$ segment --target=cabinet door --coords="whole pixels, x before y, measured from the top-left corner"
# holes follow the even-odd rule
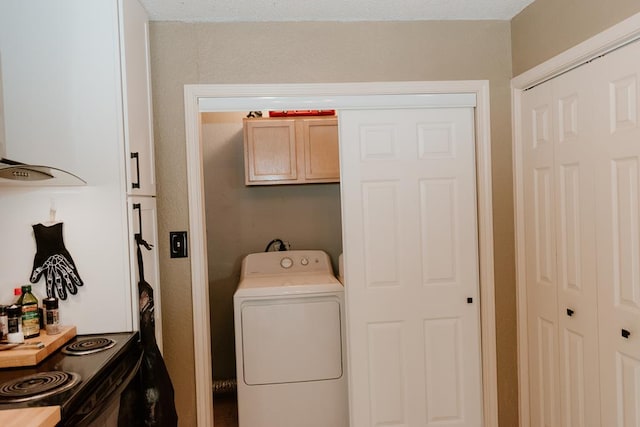
[[[140,267],[138,261],[138,249],[135,239],[136,233],[142,233],[142,239],[149,244],[150,250],[141,245],[140,249],[143,262],[143,270],[144,280],[153,288],[153,305],[156,341],[160,350],[162,351],[162,328],[161,301],[158,248],[157,215],[156,199],[152,197],[130,197],[128,201],[129,208],[130,260],[132,284],[133,310],[135,314],[139,314],[140,304],[138,291],[140,280]],[[139,327],[139,316],[134,316],[134,323]]]
[[[4,103],[4,133],[0,137],[5,143],[5,152],[0,141],[0,152],[4,157],[25,163],[49,165],[69,171],[87,181],[88,185],[102,188],[115,184],[120,186],[122,165],[121,92],[118,60],[117,7],[114,1],[65,0],[61,1],[0,1],[0,56]]]
[[[305,174],[305,181],[328,182],[338,182],[340,177],[339,162],[338,130],[337,119],[324,119],[309,119],[301,121],[302,133],[302,142],[304,154]]]
[[[127,193],[135,195],[155,195],[156,189],[153,138],[153,123],[149,59],[149,33],[147,16],[143,7],[135,0],[120,0],[120,38],[122,57],[122,81],[123,87],[125,144],[127,148]]]
[[[295,181],[298,177],[296,151],[296,142],[295,121],[287,119],[280,120],[267,119],[263,120],[244,120],[245,178],[245,184],[274,184],[283,183],[273,181]]]
[[[597,123],[594,158],[597,166],[596,184],[597,210],[598,271],[601,378],[602,396],[602,426],[628,427],[640,425],[640,66],[637,61],[640,56],[640,43],[637,42],[609,54],[593,64],[598,67],[591,82],[596,89],[595,117],[599,118]]]

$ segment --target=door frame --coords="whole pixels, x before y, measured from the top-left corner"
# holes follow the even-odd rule
[[[527,89],[570,71],[595,58],[617,49],[640,38],[640,12],[581,43],[546,61],[512,79],[511,84],[512,106],[512,128],[513,134],[512,143],[514,188],[516,251],[516,283],[518,334],[518,353],[519,405],[520,427],[530,427],[528,351],[527,310],[525,244],[523,155],[521,129],[522,129],[521,112],[522,93]]]
[[[258,106],[263,105],[280,110],[319,108],[369,108],[373,109],[435,106],[439,99],[456,104],[456,97],[474,96],[476,101],[475,114],[477,208],[478,212],[478,243],[479,247],[481,343],[482,354],[483,410],[485,426],[498,426],[497,377],[493,232],[489,82],[485,80],[471,81],[411,82],[336,83],[306,84],[209,84],[185,85],[184,90],[190,244],[191,262],[191,284],[193,311],[193,328],[197,425],[202,426],[213,426],[212,372],[210,344],[209,303],[202,150],[200,113],[204,111],[230,111],[244,105]],[[348,295],[345,296],[348,310]]]

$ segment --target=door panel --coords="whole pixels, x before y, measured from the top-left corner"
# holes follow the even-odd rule
[[[619,426],[636,426],[640,425],[640,360],[618,352],[616,363],[616,381],[618,385],[618,390],[616,397],[618,401],[617,414]]]
[[[362,184],[364,237],[367,250],[365,255],[366,269],[366,287],[381,287],[400,286],[399,275],[399,268],[397,255],[400,237],[399,236],[400,229],[398,221],[399,217],[398,206],[398,184],[393,182],[376,182]]]
[[[250,172],[246,178],[246,184],[261,181],[286,180],[297,180],[297,159],[295,132],[295,122],[291,120],[281,120],[267,121],[262,120],[245,122],[246,130],[244,138],[245,158],[245,168]]]
[[[554,186],[557,248],[558,314],[558,344],[561,394],[560,407],[562,425],[567,427],[600,426],[599,383],[598,369],[599,363],[596,269],[596,255],[597,249],[595,235],[594,160],[592,155],[593,151],[595,119],[592,106],[595,102],[593,87],[590,83],[593,67],[588,64],[552,80],[554,123],[554,162],[556,182]]]
[[[561,379],[563,386],[563,398],[562,405],[564,425],[569,426],[584,426],[586,422],[585,414],[588,410],[585,406],[585,394],[584,390],[585,384],[592,377],[599,377],[591,371],[585,371],[585,358],[590,356],[585,353],[585,337],[569,329],[564,329],[562,335],[561,351],[564,356],[560,362],[563,367],[563,376]],[[595,425],[599,425],[599,418],[589,421]],[[595,405],[597,411],[599,407],[599,402],[589,402]]]
[[[534,232],[536,237],[535,260],[536,261],[535,270],[537,281],[537,287],[555,288],[555,260],[556,253],[555,240],[555,224],[553,212],[553,188],[554,184],[553,171],[551,167],[543,166],[533,170],[534,215],[535,221],[534,225],[535,229]]]
[[[372,414],[372,418],[378,422],[374,425],[406,425],[405,414],[406,403],[405,392],[406,387],[405,380],[406,374],[403,361],[404,329],[402,322],[381,322],[368,325],[368,335],[370,363],[370,370]]]
[[[427,388],[427,412],[428,418],[427,426],[437,425],[443,423],[464,423],[464,379],[463,356],[461,352],[463,347],[461,330],[463,327],[460,318],[428,319],[424,321],[425,341],[425,357]]]
[[[557,341],[557,328],[555,323],[538,316],[536,324],[537,328],[536,341],[536,347],[538,356],[536,370],[539,387],[536,397],[538,398],[538,405],[539,425],[552,427],[556,425],[557,414],[559,406],[556,399],[558,394],[557,389],[558,377],[556,340]]]
[[[640,425],[640,235],[640,213],[638,207],[640,196],[640,131],[639,124],[640,98],[639,94],[640,66],[637,60],[640,55],[640,43],[636,42],[610,54],[594,64],[597,68],[592,84],[597,94],[596,116],[601,119],[597,121],[594,158],[596,162],[597,231],[598,247],[599,328],[601,347],[602,425],[623,427]]]
[[[339,156],[337,120],[333,119],[319,120],[310,120],[302,120],[302,138],[304,149],[305,180],[312,181],[318,179],[333,179],[338,180],[340,176],[339,165]]]
[[[476,220],[474,114],[471,108],[342,111],[339,118],[342,162],[351,166],[342,171],[343,224],[345,239],[345,257],[349,259],[345,291],[349,300],[348,322],[349,338],[351,426],[481,426],[482,422],[481,363],[478,293],[478,253]]]
[[[596,261],[593,140],[594,118],[590,105],[594,102],[594,93],[589,83],[590,67],[585,66],[530,89],[523,96],[523,110],[525,190],[525,208],[530,214],[525,222],[527,269],[527,302],[530,360],[530,390],[531,424],[537,426],[600,426],[599,389],[598,362]]]
[[[422,229],[422,236],[421,236],[423,256],[423,285],[446,284],[456,284],[456,265],[458,261],[455,256],[459,252],[455,220],[457,207],[456,202],[458,198],[456,180],[449,178],[444,179],[428,179],[420,181],[420,209]]]
[[[528,214],[525,221],[525,242],[527,309],[531,426],[555,427],[559,425],[559,403],[558,333],[557,285],[556,276],[556,238],[554,184],[555,186],[552,117],[552,93],[550,84],[543,84],[525,92],[522,106],[525,209]]]

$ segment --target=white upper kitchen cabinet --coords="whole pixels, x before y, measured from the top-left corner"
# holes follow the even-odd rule
[[[149,58],[149,33],[148,20],[145,9],[135,0],[121,0],[122,5],[120,9],[122,65],[124,94],[125,142],[129,156],[127,175],[128,179],[127,183],[128,193],[134,195],[156,195],[153,138],[153,123]]]
[[[128,243],[137,226],[129,221],[128,204],[130,196],[155,196],[155,187],[148,45],[148,21],[143,7],[135,0],[25,0],[0,2],[0,67],[3,89],[4,140],[2,156],[20,162],[49,165],[66,170],[84,179],[87,185],[78,187],[0,187],[0,233],[12,243],[12,248],[0,258],[0,303],[7,303],[14,287],[28,282],[35,250],[31,224],[50,220],[50,210],[57,210],[56,221],[64,222],[64,241],[85,283],[78,293],[61,302],[61,322],[78,325],[78,333],[97,333],[136,329],[138,314],[136,273],[130,261],[136,252]],[[154,258],[157,263],[157,237],[151,233],[142,237],[154,246]],[[44,296],[44,283],[34,284],[34,291],[40,299]],[[144,265],[149,272],[156,267]]]
[[[0,64],[4,90],[5,140],[7,158],[33,164],[46,164],[67,170],[85,179],[90,186],[126,179],[121,184],[129,194],[155,195],[155,186],[148,50],[148,23],[145,11],[136,0],[103,0],[87,2],[80,0],[30,0],[17,2],[3,2],[0,6]],[[122,161],[123,154],[128,161]]]

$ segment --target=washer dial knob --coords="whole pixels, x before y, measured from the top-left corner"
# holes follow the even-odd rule
[[[281,267],[287,269],[293,266],[293,260],[289,257],[285,257],[281,259],[280,263]]]
[[[304,257],[300,260],[301,265],[306,266],[310,263],[309,262],[308,258]]]

